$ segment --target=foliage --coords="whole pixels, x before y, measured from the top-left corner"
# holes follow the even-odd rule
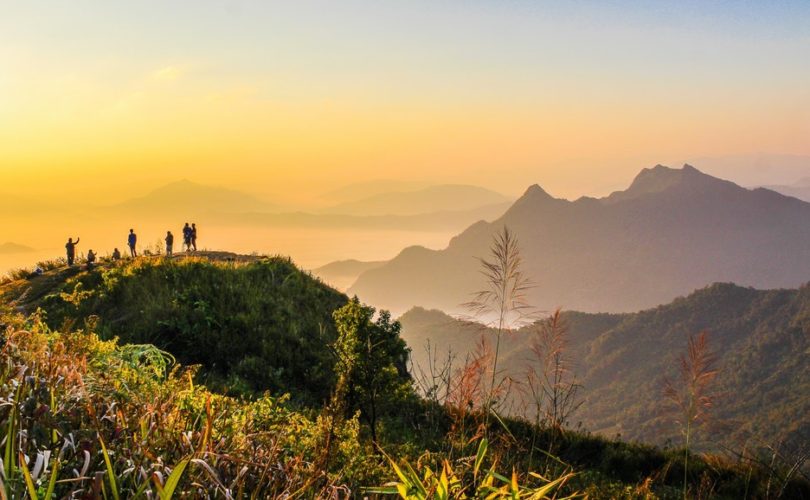
[[[493,461],[489,469],[483,468],[488,449],[488,440],[481,439],[473,461],[458,461],[459,468],[454,468],[447,459],[443,460],[440,473],[435,472],[429,465],[424,465],[422,475],[418,474],[408,462],[401,468],[394,459],[388,459],[399,480],[383,487],[365,490],[374,493],[397,494],[402,498],[408,500],[421,500],[429,498],[440,500],[478,498],[482,499],[505,498],[517,499],[524,498],[538,499],[557,498],[556,494],[573,475],[569,472],[553,480],[547,480],[538,474],[531,472],[522,480],[541,484],[534,486],[529,486],[520,482],[517,472],[513,470],[510,479],[496,471],[497,460]],[[564,498],[575,498],[575,494]]]
[[[379,417],[395,410],[401,401],[413,395],[410,379],[406,367],[408,351],[404,342],[400,337],[400,323],[391,321],[390,313],[382,310],[377,319],[373,320],[375,309],[361,304],[356,297],[334,313],[334,317],[338,333],[335,350],[338,354],[338,377],[347,379],[347,391],[345,395],[350,412],[356,409],[361,410],[361,416],[368,422],[373,442],[378,442],[377,430]]]
[[[120,346],[114,341],[103,341],[91,332],[51,332],[36,315],[26,323],[7,316],[0,369],[0,434],[3,442],[2,487],[6,498],[21,498],[24,490],[31,497],[84,497],[127,498],[146,495],[163,498],[212,496],[231,497],[288,495],[305,487],[308,492],[334,495],[375,479],[373,464],[359,440],[357,419],[349,419],[336,433],[335,458],[327,471],[310,465],[317,460],[321,422],[289,409],[284,399],[265,396],[249,403],[218,395],[192,383],[193,371],[173,364],[170,356],[150,346]]]
[[[347,302],[347,298],[297,269],[288,259],[271,258],[246,264],[210,262],[200,259],[140,259],[99,268],[67,278],[38,303],[46,313],[46,323],[53,328],[82,324],[92,317],[97,323],[97,330],[103,339],[119,338],[124,343],[152,344],[171,353],[183,364],[201,364],[206,383],[227,393],[252,395],[267,390],[277,393],[289,392],[295,401],[317,406],[328,397],[334,384],[332,368],[334,359],[323,346],[334,341],[336,334],[331,313]]]
[[[466,372],[440,368],[427,385],[436,396],[425,400],[413,397],[404,369],[407,352],[399,337],[399,323],[322,286],[281,258],[249,263],[140,259],[125,263],[104,263],[92,271],[62,268],[0,287],[0,329],[7,332],[0,342],[0,475],[7,496],[63,497],[68,496],[135,497],[339,497],[359,495],[361,486],[409,481],[429,491],[441,483],[461,485],[464,494],[473,497],[488,475],[472,466],[481,446],[486,380],[492,352],[484,343]],[[486,412],[499,418],[487,434],[492,486],[505,495],[523,493],[548,483],[530,474],[535,471],[550,479],[571,475],[552,494],[558,498],[584,491],[590,498],[676,498],[685,472],[693,494],[729,498],[810,497],[810,487],[801,472],[805,448],[765,455],[752,445],[738,458],[690,452],[688,472],[683,465],[683,449],[661,449]],[[295,360],[327,374],[322,378],[307,379],[303,366],[290,362],[279,383],[297,392],[291,397],[258,393],[245,374],[232,375],[244,358],[231,360],[226,370],[217,365],[204,366],[205,377],[194,376],[199,368],[178,365],[190,351],[203,355],[201,345],[179,352],[177,343],[149,344],[166,331],[164,308],[175,313],[174,324],[193,324],[195,329],[174,331],[192,343],[197,333],[210,346],[266,355],[273,361]],[[581,324],[622,326],[623,316],[564,316],[573,320],[572,339],[578,339]],[[210,391],[199,381],[241,389],[255,398],[246,401]],[[265,332],[279,353],[268,353],[263,336],[236,333],[232,317],[244,314],[243,330]],[[797,333],[810,324],[808,310],[790,310]],[[171,301],[188,290],[206,303],[205,308]],[[25,320],[11,311],[39,306],[49,307]],[[504,337],[505,366],[515,359],[508,335]],[[378,410],[376,425],[368,421],[371,400]],[[129,343],[119,343],[110,336],[119,335]]]

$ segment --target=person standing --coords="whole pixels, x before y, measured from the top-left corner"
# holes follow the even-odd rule
[[[74,243],[71,238],[69,238],[65,246],[66,250],[67,258],[67,265],[72,266],[74,262],[75,256],[75,246],[79,243],[80,239],[79,237]]]
[[[197,237],[197,231],[196,224],[192,222],[191,229],[191,244],[193,247],[193,249],[196,253],[197,249],[196,241]]]
[[[183,235],[184,249],[187,253],[191,248],[191,228],[187,221],[183,228]]]
[[[137,239],[137,235],[135,234],[133,229],[130,229],[130,232],[128,236],[128,245],[130,249],[131,255],[133,258],[138,256],[137,255],[136,249]]]
[[[173,243],[174,239],[173,235],[171,231],[167,231],[167,234],[165,238],[166,248],[166,254],[168,258],[172,257],[173,251]]]

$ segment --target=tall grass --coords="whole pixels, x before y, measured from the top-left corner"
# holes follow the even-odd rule
[[[695,429],[698,425],[706,422],[714,403],[714,397],[712,391],[712,384],[719,371],[714,368],[717,357],[709,348],[707,338],[707,332],[703,331],[696,336],[689,336],[687,350],[680,358],[678,368],[678,379],[665,379],[663,394],[676,409],[678,413],[677,422],[684,436],[684,458],[683,497],[687,498],[688,488],[688,470],[690,446]]]
[[[526,318],[531,309],[527,301],[526,293],[533,286],[522,271],[522,258],[516,237],[505,225],[501,232],[495,235],[490,251],[489,259],[479,259],[486,286],[475,294],[473,300],[464,304],[479,318],[495,317],[491,323],[497,332],[490,379],[485,406],[485,425],[487,428],[496,390],[496,382],[502,335],[507,330],[515,328]]]

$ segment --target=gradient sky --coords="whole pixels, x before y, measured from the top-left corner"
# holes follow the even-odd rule
[[[339,185],[376,178],[482,184],[514,195],[535,181],[561,196],[603,192],[609,187],[626,185],[639,168],[675,159],[768,152],[789,155],[810,155],[810,1],[585,1],[547,2],[518,0],[428,1],[140,1],[124,2],[65,0],[5,2],[0,17],[0,194],[36,184],[39,191],[57,199],[65,192],[92,196],[100,203],[137,194],[157,184],[183,178],[247,189],[270,197],[305,198]]]

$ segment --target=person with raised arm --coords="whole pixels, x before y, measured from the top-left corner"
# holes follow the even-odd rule
[[[80,239],[78,237],[74,243],[71,237],[65,245],[67,257],[67,265],[72,266],[74,262],[75,258],[75,246],[79,243]]]

